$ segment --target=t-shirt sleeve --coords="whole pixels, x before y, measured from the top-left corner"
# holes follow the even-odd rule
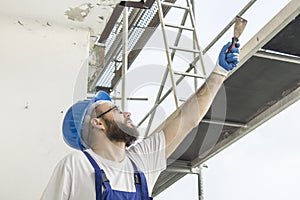
[[[69,199],[70,195],[71,185],[72,180],[69,166],[66,165],[66,159],[62,159],[57,165],[53,173],[47,186],[42,195],[41,200],[55,200],[59,199],[61,200],[65,200]]]
[[[130,157],[135,163],[139,169],[143,171],[146,177],[150,195],[151,193],[155,183],[161,171],[162,171],[167,168],[166,167],[165,146],[165,138],[163,132],[159,132],[161,133],[154,134],[140,142],[132,146],[128,149],[128,152]]]

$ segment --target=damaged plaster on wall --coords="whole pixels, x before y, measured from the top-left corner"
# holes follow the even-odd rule
[[[86,29],[90,32],[91,35],[96,37],[100,35],[104,29],[111,16],[116,5],[120,3],[120,0],[90,0],[80,5],[68,6],[64,13],[65,19],[67,19],[67,23],[71,25],[73,27],[78,27]]]
[[[65,13],[69,20],[81,22],[88,16],[93,8],[99,9],[101,10],[96,10],[97,14],[101,14],[96,17],[102,21],[109,17],[110,15],[111,14],[107,15],[107,10],[110,14],[115,7],[115,6],[120,3],[120,0],[101,0],[94,3],[88,2],[75,7],[71,7],[66,10]]]
[[[81,4],[80,6],[72,8],[69,8],[66,12],[65,10],[65,15],[67,15],[70,20],[82,22],[83,21],[85,17],[87,17],[90,12],[90,10],[94,7],[90,4],[92,3],[84,3],[86,4]]]

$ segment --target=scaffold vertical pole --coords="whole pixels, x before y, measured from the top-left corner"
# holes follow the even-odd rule
[[[122,110],[126,110],[126,99],[126,73],[128,66],[128,27],[128,9],[126,6],[123,11],[123,23],[122,42],[122,91],[121,106]]]

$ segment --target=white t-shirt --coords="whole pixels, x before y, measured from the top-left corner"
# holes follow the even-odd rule
[[[130,159],[135,163],[138,169],[144,173],[147,181],[149,195],[151,195],[154,185],[161,171],[162,171],[166,168],[165,149],[165,141],[164,134],[161,132],[143,140],[127,149],[127,157],[121,162],[116,162],[105,159],[96,154],[89,148],[87,151],[104,171],[108,179],[113,190],[135,192],[134,176],[133,175],[134,171]],[[94,169],[85,155],[81,152],[77,151],[68,155],[58,163],[48,184],[41,198],[43,200],[92,200],[96,200],[94,172]]]

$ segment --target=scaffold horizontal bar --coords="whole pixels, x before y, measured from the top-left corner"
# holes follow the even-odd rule
[[[165,2],[161,2],[162,7],[163,6],[167,6],[181,9],[189,10],[190,8],[186,6],[178,5],[177,5],[173,3]]]
[[[200,51],[196,49],[190,49],[179,47],[171,46],[168,48],[175,50],[189,52],[196,53],[200,53]]]
[[[194,31],[194,28],[183,26],[181,25],[177,25],[169,23],[165,23],[165,26],[175,28],[181,29],[185,30]]]

